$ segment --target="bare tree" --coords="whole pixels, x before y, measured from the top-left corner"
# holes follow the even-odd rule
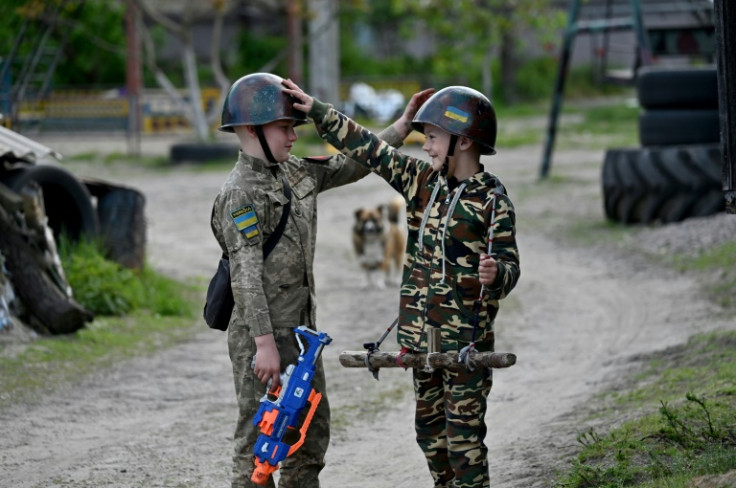
[[[161,9],[165,2],[153,2],[145,0],[132,0],[150,23],[160,26],[180,42],[184,77],[186,85],[186,96],[177,88],[158,63],[156,49],[150,29],[143,22],[140,26],[142,42],[144,49],[145,66],[154,76],[158,84],[164,89],[174,102],[184,113],[199,140],[204,141],[210,137],[209,125],[216,121],[230,85],[230,81],[223,71],[220,49],[223,24],[226,14],[232,10],[238,2],[234,0],[183,0],[178,3],[180,7],[175,16]],[[198,63],[192,33],[193,25],[204,20],[212,21],[212,37],[210,43],[210,57],[209,62],[215,81],[220,89],[220,96],[217,103],[212,105],[209,113],[205,113],[202,103],[201,88],[197,69]]]
[[[308,0],[309,36],[309,56],[310,76],[309,89],[317,98],[333,103],[339,103],[339,80],[340,76],[339,57],[339,35],[338,4],[337,0]]]

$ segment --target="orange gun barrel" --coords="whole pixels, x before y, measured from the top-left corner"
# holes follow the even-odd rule
[[[251,479],[252,482],[262,486],[266,485],[270,475],[278,469],[278,466],[274,466],[266,461],[260,462],[256,458],[255,463],[256,466],[253,472]]]
[[[311,422],[322,397],[321,393],[312,390],[308,398],[310,407],[299,430],[300,436],[297,442],[290,446],[287,457],[294,453],[298,449],[302,446],[305,440],[307,430]],[[266,461],[260,461],[255,456],[255,467],[251,479],[252,482],[262,486],[266,485],[270,475],[278,469],[278,465],[273,465]],[[276,415],[269,415],[267,420],[264,415],[264,421],[259,424],[263,433],[267,435],[271,435],[273,431],[273,426]],[[274,409],[271,414],[278,414]],[[276,450],[272,455],[276,458]]]

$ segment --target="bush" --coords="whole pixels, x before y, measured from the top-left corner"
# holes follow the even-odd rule
[[[66,239],[62,239],[62,263],[75,299],[84,307],[96,315],[121,316],[137,309],[147,309],[155,313],[166,316],[187,315],[191,314],[192,305],[186,301],[181,292],[181,285],[173,280],[162,276],[147,268],[139,273],[106,259],[98,244],[91,242],[81,242],[72,244]]]
[[[517,94],[521,99],[530,101],[544,99],[549,97],[553,94],[558,62],[553,58],[547,57],[531,60],[525,63],[518,69],[516,76],[516,85]]]

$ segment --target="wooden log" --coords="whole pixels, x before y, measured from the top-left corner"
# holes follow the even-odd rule
[[[446,353],[420,353],[416,354],[406,353],[400,358],[405,367],[418,368],[423,368],[427,366],[437,369],[441,368],[453,370],[458,370],[466,367],[464,363],[458,361],[459,352],[448,352]],[[470,353],[470,364],[474,367],[506,368],[516,364],[516,355],[511,353],[481,352]],[[370,364],[372,368],[393,367],[401,367],[397,362],[400,353],[376,351],[370,355]],[[345,351],[340,354],[339,359],[342,367],[353,368],[366,367],[366,351]]]
[[[75,332],[94,318],[93,314],[65,294],[50,277],[47,263],[33,234],[22,229],[17,222],[18,215],[13,215],[17,209],[18,201],[10,197],[0,199],[0,236],[0,250],[6,258],[6,266],[9,271],[16,294],[25,307],[29,318],[28,325],[40,333],[63,334]]]

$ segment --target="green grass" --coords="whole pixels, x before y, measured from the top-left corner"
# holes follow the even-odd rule
[[[685,345],[672,348],[651,357],[646,372],[639,377],[637,386],[621,395],[608,394],[608,400],[612,405],[612,411],[640,412],[639,416],[604,434],[591,430],[579,433],[580,454],[572,461],[570,471],[559,478],[557,486],[573,488],[656,487],[693,486],[693,480],[699,476],[724,473],[736,469],[736,353],[736,331],[696,335]]]
[[[611,392],[595,403],[601,406],[596,413],[597,420],[610,425],[620,422],[622,416],[632,419],[606,432],[587,431],[579,433],[580,453],[570,464],[569,469],[559,477],[556,486],[575,488],[594,487],[677,488],[693,487],[696,478],[708,475],[715,476],[736,470],[736,331],[694,335],[688,343],[651,356],[640,375],[632,379],[637,384],[624,387],[623,392]],[[657,263],[696,277],[703,283],[702,291],[722,308],[724,314],[732,314],[736,308],[736,274],[732,263],[736,262],[736,243],[730,242],[699,253],[696,257],[683,254],[669,254],[661,256],[645,256]],[[612,247],[634,253],[639,252],[632,244],[639,228],[617,224],[598,219],[580,219],[572,223],[562,223],[559,231],[582,245]],[[559,185],[563,189],[572,182],[561,179],[544,187]],[[714,482],[697,486],[716,488],[733,484]]]
[[[563,104],[561,114],[557,121],[555,147],[562,149],[604,149],[610,147],[638,146],[638,117],[640,109],[632,104],[626,99],[619,97],[595,102],[579,100]],[[541,145],[545,143],[549,127],[549,119],[550,107],[538,104],[523,104],[512,107],[504,107],[498,111],[498,147],[510,148],[536,144]]]
[[[693,486],[693,479],[704,474],[717,474],[736,469],[736,433],[736,331],[696,335],[687,344],[650,355],[637,377],[624,379],[624,387],[596,398],[594,415],[601,424],[614,427],[579,432],[579,451],[565,472],[560,473],[556,485],[573,488],[592,487],[681,488]],[[78,300],[99,313],[88,327],[68,336],[42,337],[24,346],[0,352],[0,406],[32,399],[50,385],[62,386],[122,359],[149,353],[185,339],[202,326],[197,316],[203,292],[157,275],[149,269],[137,274],[100,260],[92,248],[75,256],[80,262],[65,261],[65,268]],[[560,124],[557,146],[590,149],[636,145],[636,110],[618,98],[602,103],[565,102],[564,114],[571,116]],[[728,243],[694,257],[682,255],[661,256],[659,263],[704,279],[708,294],[729,313],[736,309],[736,243]],[[608,222],[597,213],[574,219],[561,219],[555,233],[582,245],[614,247],[636,252],[627,242],[636,238],[636,228]],[[538,144],[544,141],[549,105],[530,104],[499,108],[500,139],[505,147]],[[548,179],[515,187],[515,198],[541,198],[547,193],[568,191],[580,184],[579,168],[566,167],[563,171],[555,168]],[[336,410],[334,421],[337,430],[355,415],[374,415],[391,402],[400,400],[403,393],[391,389],[369,402]],[[326,149],[311,127],[305,126],[293,153],[301,155],[323,155]],[[105,164],[126,163],[123,156],[106,157]],[[204,169],[231,166],[232,162],[201,165]],[[94,155],[78,155],[79,162],[95,159]],[[543,212],[533,219],[557,217]],[[149,161],[142,164],[156,166],[161,162]]]
[[[123,359],[151,352],[189,337],[201,324],[197,316],[203,293],[197,286],[185,285],[158,274],[149,268],[136,272],[104,259],[97,246],[91,243],[72,245],[62,239],[61,252],[63,266],[77,302],[95,315],[95,319],[73,334],[50,336],[41,335],[31,342],[0,350],[0,406],[31,400],[47,389],[61,387],[79,380],[86,375]]]
[[[693,259],[682,256],[673,256],[671,259],[674,266],[683,271],[689,271],[708,276],[707,292],[720,305],[729,309],[736,309],[736,270],[733,265],[736,261],[736,242],[728,242],[703,253]]]
[[[91,151],[88,152],[73,154],[67,157],[66,161],[73,163],[82,163],[86,162],[98,165],[110,166],[118,164],[131,164],[144,167],[155,168],[164,168],[171,165],[168,157],[134,157],[124,153],[115,152],[107,154],[100,154],[99,152]]]
[[[612,104],[583,108],[573,106],[565,110],[564,113],[582,115],[580,122],[566,123],[560,123],[558,137],[558,146],[562,149],[576,148],[603,149],[611,147],[626,147],[639,145],[638,134],[638,116],[641,109],[631,105],[622,99],[612,99]]]
[[[578,433],[579,454],[559,473],[554,486],[576,488],[649,487],[694,487],[698,477],[736,471],[736,331],[695,335],[687,344],[649,356],[642,367],[642,372],[634,378],[622,378],[620,389],[605,394],[591,402],[590,420],[602,427]],[[520,228],[537,224],[543,219],[556,239],[598,249],[635,254],[657,266],[663,266],[693,276],[702,284],[701,291],[722,308],[722,314],[733,315],[736,308],[736,243],[731,242],[697,253],[670,254],[653,256],[638,249],[636,245],[637,232],[645,230],[646,226],[628,226],[607,221],[600,210],[600,195],[579,190],[598,174],[599,161],[582,161],[574,165],[557,166],[546,180],[522,183],[514,187],[515,199],[541,202],[536,213],[519,215]],[[565,113],[579,116],[561,124],[557,142],[559,147],[590,149],[638,145],[636,133],[636,110],[619,102],[609,106],[576,107],[571,105]],[[595,204],[595,210],[582,210],[573,217],[560,215],[543,207],[545,195],[568,192],[581,202],[582,208]],[[698,485],[709,488],[735,486],[730,481]]]
[[[80,242],[72,245],[68,240],[62,239],[60,253],[67,279],[74,292],[75,299],[88,310],[97,315],[124,315],[134,310],[146,309],[163,316],[175,316],[191,308],[180,292],[181,284],[158,274],[146,267],[141,271],[131,270],[104,258],[99,245],[92,242]]]

